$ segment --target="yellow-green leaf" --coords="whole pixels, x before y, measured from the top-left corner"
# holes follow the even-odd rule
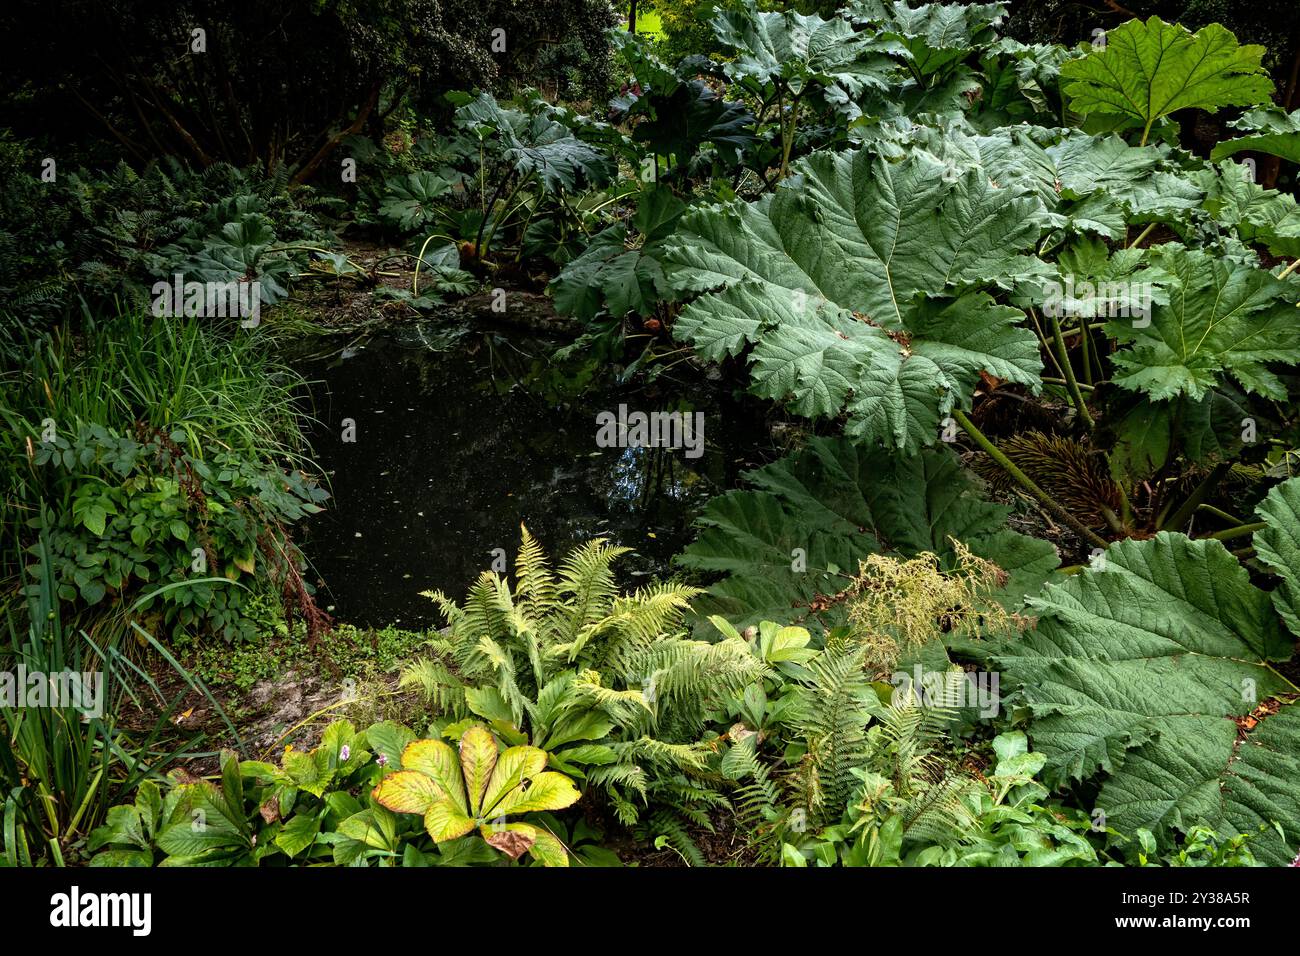
[[[407,745],[402,754],[401,762],[404,769],[417,771],[433,779],[443,793],[448,797],[465,813],[469,813],[458,756],[451,746],[439,740],[425,739],[413,741]]]
[[[535,829],[535,841],[529,852],[532,857],[547,867],[569,867],[569,857],[561,841],[551,833],[539,827]]]
[[[521,785],[508,792],[492,810],[493,816],[563,809],[577,802],[581,796],[571,779],[562,774],[554,772],[542,772],[531,778],[529,783]]]
[[[538,748],[529,746],[516,746],[505,750],[499,757],[487,786],[479,816],[486,818],[498,813],[498,805],[509,794],[519,788],[523,782],[541,774],[546,764],[546,753]]]
[[[468,796],[468,812],[475,815],[479,814],[483,795],[497,759],[497,744],[491,733],[479,724],[466,729],[460,740],[460,760]]]
[[[376,802],[389,809],[399,812],[425,814],[434,803],[445,800],[446,795],[436,781],[423,773],[410,770],[403,770],[388,775],[374,788],[372,795]]]
[[[425,814],[425,827],[430,836],[438,843],[458,838],[473,830],[475,822],[447,798],[433,804]]]

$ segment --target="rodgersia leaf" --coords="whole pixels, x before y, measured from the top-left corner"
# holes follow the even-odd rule
[[[1060,69],[1072,110],[1085,114],[1104,113],[1129,117],[1144,127],[1144,138],[1156,121],[1178,110],[1193,107],[1214,111],[1223,106],[1248,106],[1266,102],[1274,87],[1260,63],[1266,48],[1255,45],[1240,46],[1231,32],[1214,22],[1194,34],[1178,24],[1168,24],[1154,16],[1145,22],[1134,19],[1107,33],[1105,46],[1078,60],[1067,62]]]
[[[1285,842],[1273,830],[1257,836],[1250,845],[1260,859],[1274,864],[1290,861],[1300,840],[1300,801],[1293,786],[1300,769],[1300,711],[1292,704],[1261,706],[1275,695],[1294,694],[1295,689],[1269,666],[1290,656],[1292,642],[1281,629],[1267,594],[1252,586],[1247,572],[1220,542],[1161,532],[1153,540],[1117,542],[1108,549],[1100,566],[1048,587],[1029,604],[1039,617],[1036,629],[1003,643],[995,655],[1007,677],[1022,689],[1034,715],[1028,728],[1035,750],[1047,754],[1046,779],[1059,783],[1106,773],[1096,804],[1110,826],[1126,834],[1145,827],[1161,834],[1205,822],[1227,833],[1250,832],[1277,821],[1287,834]]]
[[[842,572],[856,573],[858,561],[872,553],[888,552],[910,557],[925,551],[950,559],[953,537],[1009,572],[1002,598],[1011,604],[1038,588],[1059,562],[1053,546],[1006,529],[1007,508],[981,499],[975,485],[950,452],[930,449],[906,458],[844,440],[815,438],[801,451],[746,476],[755,489],[733,491],[712,500],[698,520],[700,534],[678,559],[683,566],[729,575],[693,605],[698,614],[719,613],[743,626],[765,620],[785,622],[806,616],[816,595],[834,594],[843,588]]]
[[[1133,347],[1115,354],[1115,383],[1159,401],[1185,395],[1196,401],[1230,375],[1246,391],[1279,400],[1286,398],[1285,387],[1267,365],[1272,362],[1300,364],[1300,310],[1296,309],[1294,289],[1263,270],[1171,244],[1150,251],[1151,264],[1172,276],[1168,305],[1154,305],[1149,324],[1141,325],[1142,319],[1117,319],[1107,324],[1107,332]]]
[[[994,279],[1007,284],[1047,272],[1043,263],[1024,254],[1037,239],[1039,202],[1021,191],[993,186],[981,168],[946,177],[943,167],[918,155],[892,165],[863,151],[812,156],[797,167],[800,175],[760,201],[689,212],[667,246],[673,281],[680,289],[708,292],[684,310],[674,334],[714,360],[749,352],[755,393],[790,403],[795,412],[811,417],[850,414],[850,432],[908,452],[935,441],[938,418],[956,405],[966,405],[981,370],[1037,391],[1041,366],[1034,334],[1020,325],[1022,314],[973,289]]]

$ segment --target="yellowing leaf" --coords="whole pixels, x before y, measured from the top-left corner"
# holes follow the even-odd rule
[[[446,793],[432,778],[422,773],[410,770],[402,770],[386,776],[372,791],[373,798],[384,807],[398,812],[415,813],[426,813],[434,803],[446,799]]]
[[[483,795],[497,759],[497,744],[491,733],[479,724],[466,729],[460,740],[460,761],[463,771],[468,797],[468,811],[475,815],[479,814]]]
[[[529,852],[532,857],[547,867],[569,867],[569,860],[568,855],[561,841],[551,833],[541,828],[535,828],[535,841]]]
[[[447,798],[433,804],[425,814],[425,827],[430,836],[438,843],[458,838],[473,830],[475,822]]]
[[[413,741],[403,751],[401,761],[405,769],[417,771],[433,779],[443,793],[465,813],[469,813],[460,766],[460,762],[455,751],[447,744],[437,740],[426,739]]]
[[[510,791],[493,807],[491,812],[494,816],[563,809],[577,802],[581,795],[568,776],[555,772],[543,772]]]
[[[507,794],[523,785],[528,780],[542,773],[546,764],[546,753],[533,746],[516,746],[505,750],[499,757],[487,786],[479,815],[483,817],[490,817],[497,812],[497,806]]]

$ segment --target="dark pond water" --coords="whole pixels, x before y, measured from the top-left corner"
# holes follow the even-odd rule
[[[503,548],[512,572],[521,521],[553,556],[596,536],[636,550],[619,565],[628,578],[667,571],[672,557],[691,539],[690,522],[709,497],[735,484],[764,442],[762,422],[722,390],[679,367],[644,385],[621,385],[611,371],[591,359],[558,360],[555,354],[565,343],[508,332],[483,332],[429,322],[301,366],[310,379],[318,426],[312,439],[318,460],[328,474],[333,498],[308,528],[304,546],[320,582],[318,598],[340,620],[362,625],[423,626],[441,622],[421,590],[440,589],[457,599]],[[598,412],[617,412],[621,403],[630,410],[703,412],[705,449],[699,458],[687,458],[682,448],[602,448],[596,443]],[[355,423],[354,441],[343,441],[347,418]]]

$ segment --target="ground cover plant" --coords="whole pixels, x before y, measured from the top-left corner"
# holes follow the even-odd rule
[[[0,668],[112,674],[102,713],[0,699],[1,859],[6,866],[1290,866],[1300,859],[1300,374],[1300,114],[1291,47],[1246,17],[1218,22],[1166,2],[1048,26],[1037,5],[866,0],[816,4],[654,2],[611,13],[603,4],[567,3],[548,13],[410,2],[305,5],[279,40],[252,14],[222,12],[208,38],[233,58],[150,65],[146,27],[176,33],[184,10],[150,21],[143,3],[113,26],[132,41],[96,65],[76,96],[89,128],[34,126],[33,111],[69,95],[51,62],[18,83],[0,133],[0,446],[4,446],[0,602],[10,622]],[[391,549],[373,552],[377,572],[428,600],[420,620],[334,612],[369,585],[316,573],[313,548],[366,500],[329,494],[358,456],[384,459],[373,488],[429,539],[419,574]],[[523,399],[614,462],[598,492],[641,522],[598,519],[574,468],[552,466],[529,423],[500,442],[451,410]],[[333,395],[312,384],[372,347],[485,361],[486,378],[461,396],[428,369],[408,394]],[[490,500],[419,443],[430,428],[506,475],[546,467],[546,501]],[[291,109],[254,86],[230,42],[253,29],[264,51],[311,36],[325,44],[322,62],[276,61],[285,90],[320,89]],[[638,509],[655,494],[690,512],[691,538],[670,563],[636,556],[665,530]],[[476,538],[460,520],[471,510],[509,516],[509,541]],[[433,584],[443,551],[484,570],[477,579]],[[401,420],[394,446],[365,444],[381,415]],[[253,311],[213,312],[215,294],[252,294]],[[354,517],[345,542],[392,531]],[[534,536],[543,511],[561,514],[555,541]],[[594,424],[573,411],[616,396]],[[524,332],[549,342],[540,358],[520,348]]]

